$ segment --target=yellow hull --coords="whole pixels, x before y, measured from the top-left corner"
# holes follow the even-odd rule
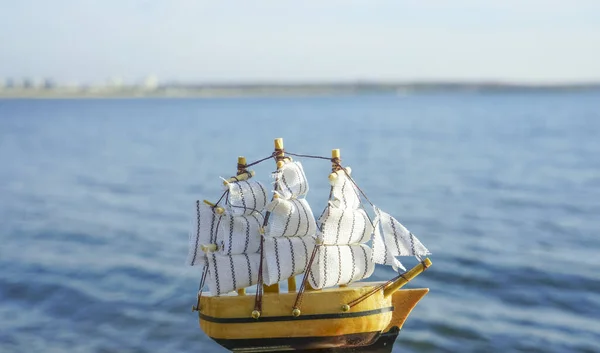
[[[428,293],[428,289],[413,289],[399,290],[385,297],[383,289],[345,312],[341,307],[368,292],[381,283],[356,283],[351,286],[304,292],[300,316],[294,317],[291,312],[298,293],[265,293],[263,299],[263,309],[259,319],[252,319],[251,314],[254,309],[254,294],[223,296],[218,297],[207,295],[201,296],[199,316],[201,329],[211,338],[231,350],[251,352],[314,349],[372,345],[381,334],[402,326],[415,305]],[[249,347],[258,343],[259,347]]]

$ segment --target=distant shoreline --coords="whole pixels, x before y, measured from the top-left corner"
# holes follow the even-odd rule
[[[154,87],[133,86],[71,87],[47,87],[43,88],[25,87],[0,87],[0,99],[34,99],[121,98],[217,98],[289,96],[327,96],[350,95],[387,94],[404,95],[426,93],[450,93],[454,92],[475,93],[509,93],[596,91],[600,91],[600,83],[578,84],[550,84],[546,85],[534,84],[475,83],[378,83],[328,83],[300,84],[288,83],[222,84],[190,85],[173,84]]]

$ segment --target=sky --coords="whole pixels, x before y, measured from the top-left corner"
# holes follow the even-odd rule
[[[583,82],[600,81],[600,0],[306,0],[212,0],[0,0],[0,78],[48,77],[60,82],[102,83],[113,77],[135,82],[153,73],[160,81],[199,82],[261,82],[368,81],[496,81],[534,83]]]

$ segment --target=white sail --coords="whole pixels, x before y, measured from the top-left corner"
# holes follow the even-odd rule
[[[193,222],[194,226],[190,238],[188,257],[188,264],[193,265],[202,264],[208,268],[207,282],[212,294],[219,295],[256,284],[258,280],[260,257],[260,229],[263,225],[264,217],[260,212],[264,209],[266,202],[266,190],[260,183],[253,181],[238,181],[227,184],[228,191],[223,213],[217,213],[216,208],[200,202],[196,203],[196,212]]]
[[[216,253],[207,253],[207,265],[209,269],[208,284],[210,291],[213,295],[220,295],[228,293],[235,290],[248,287],[257,283],[260,263],[260,253],[231,255],[227,256]]]
[[[391,266],[395,272],[398,272],[400,268],[401,270],[406,271],[406,269],[400,261],[396,257],[392,251],[391,247],[386,246],[380,227],[380,217],[376,216],[374,223],[373,248],[373,261],[377,264]]]
[[[309,189],[308,182],[301,163],[297,161],[289,162],[285,164],[278,170],[274,174],[277,192],[282,198],[286,199],[297,198],[306,195]]]
[[[219,252],[224,255],[228,255],[259,252],[260,246],[260,229],[263,224],[263,215],[257,212],[254,212],[248,215],[237,216],[227,215],[223,215],[219,217],[216,236],[218,248]]]
[[[357,244],[353,245],[324,245],[319,247],[318,253],[311,267],[311,271],[309,277],[309,282],[313,288],[318,289],[335,286],[341,284],[348,284],[371,276],[374,270],[374,263],[372,260],[372,251],[370,247],[365,244]]]
[[[286,162],[274,175],[275,179],[276,197],[266,208],[270,213],[267,226],[265,227],[263,277],[265,284],[270,285],[305,272],[310,257],[313,251],[315,244],[314,236],[317,230],[316,224],[313,213],[308,203],[304,198],[309,189],[308,183],[301,164],[297,162]]]
[[[270,285],[277,283],[283,280],[305,272],[309,260],[315,245],[314,237],[276,237],[274,238],[265,238],[264,243],[264,250],[266,255],[263,270],[263,278],[265,284]]]
[[[264,234],[269,237],[292,236],[313,236],[316,232],[316,224],[313,213],[308,203],[305,199],[284,199],[278,198],[266,207],[272,212],[269,217],[269,221]]]
[[[372,249],[365,243],[371,240],[374,229],[365,211],[360,208],[360,200],[355,186],[346,173],[350,172],[349,167],[345,172],[341,170],[337,172],[337,178],[332,180],[331,197],[328,206],[319,219],[318,224],[318,235],[323,241],[323,245],[319,246],[318,254],[312,266],[310,275],[311,285],[315,288],[321,288],[350,283],[369,277],[374,269],[374,263],[372,259]]]
[[[373,227],[365,211],[361,209],[337,208],[331,202],[318,221],[323,238],[324,244],[328,245],[341,244],[351,244],[366,243],[371,239],[373,232]]]
[[[188,258],[187,263],[190,265],[204,264],[202,246],[213,244],[217,246],[218,252],[224,255],[248,253],[253,253],[258,252],[260,245],[260,234],[259,230],[263,222],[263,218],[262,214],[255,212],[249,215],[235,216],[229,215],[225,213],[220,215],[215,213],[212,207],[204,204],[199,204],[197,207],[197,212],[194,222],[194,226],[190,235]]]
[[[205,264],[206,257],[201,248],[204,245],[216,243],[217,226],[221,217],[214,212],[213,208],[197,200],[195,207],[195,210],[193,220],[193,226],[189,238],[189,248],[187,260],[187,264],[192,266]]]
[[[374,206],[374,210],[377,215],[374,224],[376,224],[376,229],[373,243],[374,257],[374,261],[379,264],[390,265],[396,269],[396,267],[404,268],[395,257],[398,256],[426,256],[431,254],[427,248],[409,231],[403,225],[390,215],[382,211]]]
[[[332,183],[331,181],[332,187],[331,191],[332,193],[331,203],[335,205],[336,207],[344,209],[356,209],[360,207],[361,203],[359,193],[354,184],[348,177],[351,171],[349,167],[348,167],[343,170],[336,171],[337,177]]]
[[[267,204],[267,193],[265,187],[259,182],[252,180],[244,180],[242,181],[227,183],[228,192],[227,203],[226,201],[230,213],[234,215],[249,215],[256,212],[261,212]]]

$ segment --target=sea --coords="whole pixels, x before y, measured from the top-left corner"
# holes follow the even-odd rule
[[[200,330],[197,313],[192,313],[202,268],[185,265],[195,200],[216,200],[221,194],[221,178],[235,174],[238,155],[251,162],[271,155],[274,138],[283,137],[287,152],[326,157],[338,147],[344,164],[352,167],[354,178],[372,202],[398,219],[430,249],[433,266],[409,284],[409,288],[428,287],[431,291],[412,311],[395,344],[393,352],[600,352],[600,92],[464,92],[294,97],[171,99],[112,99],[0,100],[0,352],[98,352],[226,352]],[[329,189],[327,176],[332,165],[326,160],[301,157],[311,186],[307,198],[317,213],[326,205]],[[257,178],[269,184],[275,164],[271,159],[254,166]],[[378,267],[373,279],[382,280],[395,276],[392,268]],[[416,264],[416,258],[401,258],[407,268]]]

